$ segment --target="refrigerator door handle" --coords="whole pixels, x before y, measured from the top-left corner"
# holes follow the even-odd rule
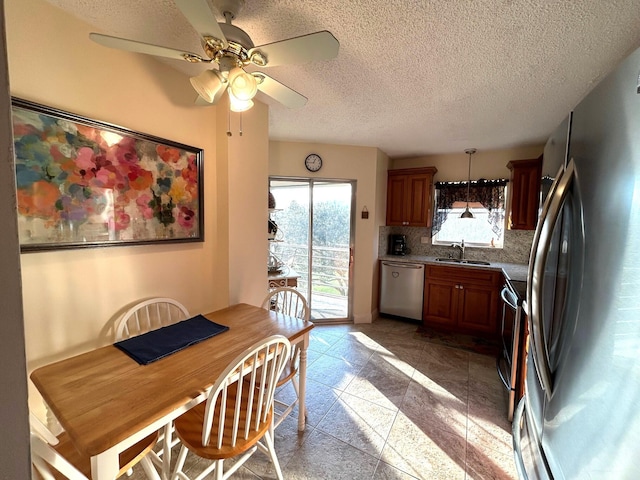
[[[545,205],[547,211],[535,234],[534,240],[537,240],[532,255],[529,268],[528,299],[530,326],[530,332],[533,342],[534,361],[538,377],[547,397],[550,399],[553,385],[548,346],[545,340],[544,326],[542,316],[542,291],[546,262],[554,228],[562,208],[565,199],[569,192],[569,187],[575,175],[575,166],[572,158],[562,174],[558,179],[555,188],[552,187],[553,193],[548,196]]]

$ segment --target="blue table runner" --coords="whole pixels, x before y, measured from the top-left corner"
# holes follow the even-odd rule
[[[113,344],[142,365],[146,365],[214,336],[227,331],[229,327],[215,323],[207,319],[202,315],[198,315],[189,319],[121,341]]]

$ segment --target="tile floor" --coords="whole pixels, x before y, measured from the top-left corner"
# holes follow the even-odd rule
[[[496,373],[494,358],[429,343],[415,333],[417,324],[381,318],[372,324],[358,325],[318,325],[312,330],[308,358],[307,396],[308,422],[306,432],[297,434],[296,412],[283,422],[276,432],[275,444],[284,477],[290,480],[315,479],[347,480],[418,479],[476,480],[483,479],[516,479],[510,432],[511,425],[506,418],[506,399]],[[275,478],[274,471],[266,456],[258,451],[232,478],[252,480]],[[188,474],[195,476],[206,464],[204,459],[188,458]],[[277,394],[285,400],[294,394],[290,385]],[[144,479],[143,471],[137,466],[132,480]]]

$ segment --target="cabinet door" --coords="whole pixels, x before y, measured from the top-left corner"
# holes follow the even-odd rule
[[[405,225],[405,207],[407,194],[406,185],[407,175],[389,175],[387,185],[387,210],[386,225],[391,226],[400,226]]]
[[[413,175],[408,177],[407,198],[405,217],[409,226],[416,226],[427,227],[431,226],[432,220],[431,210],[432,202],[432,176],[427,174]]]
[[[541,166],[542,162],[540,157],[539,159],[512,161],[507,166],[512,170],[511,179],[511,186],[512,190],[511,199],[510,229],[534,230],[536,225],[540,200]]]
[[[457,290],[457,283],[440,280],[433,280],[427,279],[425,285],[423,311],[423,321],[425,325],[429,324],[442,327],[455,328],[456,321],[456,317],[458,313]]]
[[[492,286],[488,286],[471,284],[460,284],[458,287],[459,303],[458,320],[458,325],[461,330],[465,330],[493,334],[497,332],[497,312],[498,298],[496,288]]]
[[[421,168],[392,170],[388,172],[386,226],[411,226],[428,227],[432,225],[433,177],[437,170],[433,167],[425,167]]]

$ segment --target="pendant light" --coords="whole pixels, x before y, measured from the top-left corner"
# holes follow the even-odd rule
[[[469,208],[470,186],[470,180],[471,160],[471,156],[476,153],[477,150],[474,148],[465,149],[465,153],[469,155],[468,168],[468,172],[467,195],[467,204],[465,210],[461,215],[460,218],[469,219],[473,219],[474,217],[472,213],[470,212]]]

